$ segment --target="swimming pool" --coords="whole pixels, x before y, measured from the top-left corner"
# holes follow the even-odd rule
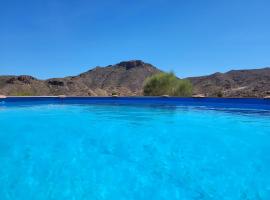
[[[270,101],[261,99],[224,99],[162,98],[10,98],[0,100],[0,200],[16,199],[25,200],[33,199],[44,200],[55,199],[59,200],[66,199],[86,200],[91,199],[158,199],[200,199],[204,200],[213,199],[266,200],[270,199]]]

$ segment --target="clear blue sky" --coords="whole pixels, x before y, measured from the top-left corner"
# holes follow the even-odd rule
[[[164,70],[171,70],[181,77],[203,75],[219,71],[223,72],[231,69],[254,68],[270,66],[270,0],[261,0],[0,0],[0,74],[29,74],[43,79],[51,77],[59,77],[77,74],[95,66],[104,66],[125,60],[140,59],[153,64]]]

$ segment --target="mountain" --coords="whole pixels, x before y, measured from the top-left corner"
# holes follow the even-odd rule
[[[206,96],[210,96],[217,97],[215,96],[232,97],[262,97],[266,96],[270,94],[270,68],[261,68],[263,69],[239,70],[232,70],[226,73],[216,73],[208,76],[194,77],[188,78],[192,83],[194,87],[194,93],[201,94]]]
[[[47,96],[56,95],[79,96],[110,96],[113,94],[117,94],[121,96],[134,96],[142,95],[142,90],[145,79],[162,71],[152,65],[139,60],[132,61],[127,61],[105,67],[97,67],[77,76],[74,76],[62,78],[56,78],[45,80],[39,80],[31,76],[0,76],[0,94],[12,96]],[[270,95],[270,68],[262,68],[264,69],[242,70],[233,70],[226,73],[216,73],[208,76],[194,77],[186,78],[191,81],[194,87],[194,94],[201,94],[212,97],[220,96],[227,97],[262,97]]]
[[[31,76],[0,76],[0,94],[12,96],[13,95],[26,96],[33,95],[31,96],[40,95],[58,95],[81,96],[109,96],[114,93],[123,96],[129,96],[142,95],[143,84],[146,78],[152,76],[153,74],[161,72],[161,71],[152,65],[138,60],[122,62],[115,65],[110,65],[106,67],[97,67],[79,75],[70,77],[49,79],[44,81],[43,80],[39,80]]]

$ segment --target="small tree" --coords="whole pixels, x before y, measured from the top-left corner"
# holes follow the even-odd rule
[[[145,96],[159,96],[163,95],[178,96],[191,96],[192,94],[192,84],[187,80],[183,80],[179,79],[172,73],[160,73],[155,75],[154,75],[146,80],[143,91]]]

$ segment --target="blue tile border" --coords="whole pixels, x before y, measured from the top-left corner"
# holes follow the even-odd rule
[[[8,97],[6,98],[0,99],[0,106],[19,105],[25,105],[48,104],[153,104],[172,105],[195,106],[218,107],[226,108],[230,108],[265,109],[270,110],[270,99],[250,98],[200,98],[186,97],[188,98],[180,97],[63,97]]]

